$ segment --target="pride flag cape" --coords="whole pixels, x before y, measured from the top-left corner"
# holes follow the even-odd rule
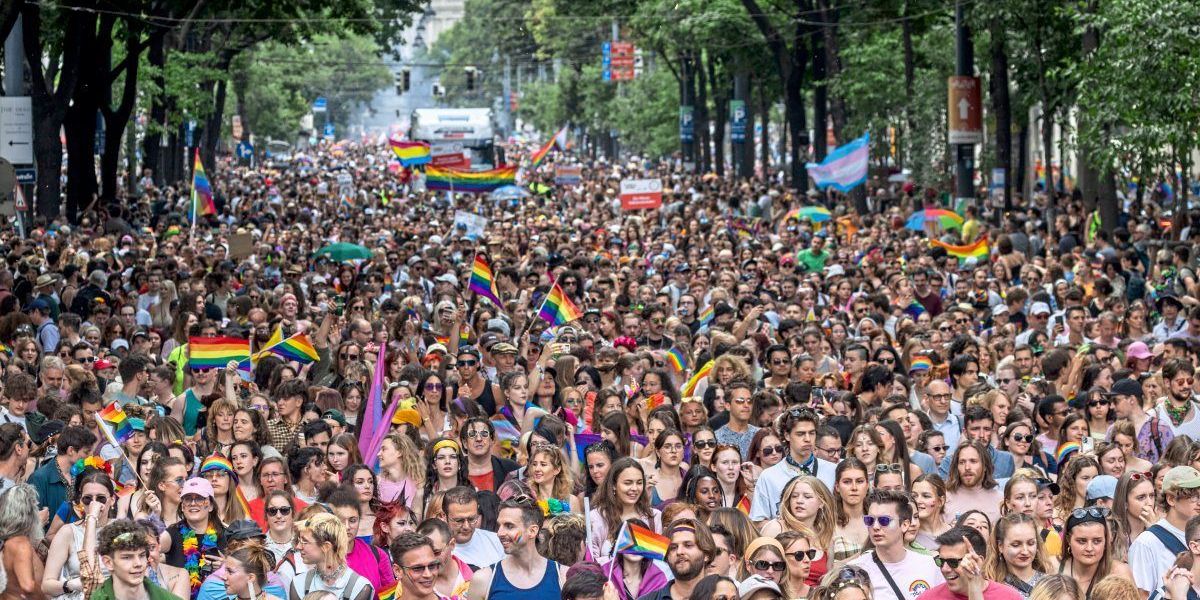
[[[389,140],[389,145],[398,159],[401,165],[405,167],[428,164],[431,160],[431,150],[429,144],[425,142],[409,142],[394,140]]]
[[[496,307],[503,309],[503,303],[500,299],[493,273],[485,258],[481,255],[477,254],[474,259],[471,276],[469,282],[469,289],[480,296],[485,298],[492,302]]]
[[[385,410],[383,406],[385,365],[386,352],[379,352],[371,386],[362,417],[359,420],[360,428],[358,434],[360,452],[363,457],[367,457],[368,465],[374,466],[378,459],[378,453],[384,439],[389,432],[392,417],[400,402],[395,402]]]
[[[634,554],[654,560],[663,560],[669,544],[668,538],[644,527],[626,522],[616,540],[614,551],[618,553]]]
[[[710,361],[697,370],[681,389],[681,397],[689,397],[693,395],[700,380],[707,376],[711,371],[714,365],[714,360]]]
[[[550,151],[557,146],[560,149],[565,149],[566,145],[566,141],[567,125],[564,125],[547,143],[536,151],[531,156],[531,168],[536,168]]]
[[[983,259],[989,255],[989,249],[987,236],[983,236],[972,244],[964,245],[951,245],[936,239],[931,239],[930,244],[935,247],[940,247],[946,250],[947,254],[955,257],[961,260],[965,260],[969,258]]]
[[[431,165],[426,167],[426,189],[432,191],[447,191],[469,193],[487,193],[507,185],[514,185],[517,168],[513,166],[504,166],[486,171],[469,171],[447,168],[439,168]]]
[[[217,369],[224,368],[231,360],[239,363],[248,362],[251,356],[249,340],[229,337],[208,337],[204,338],[194,337],[189,339],[189,352],[188,367],[193,368],[212,368]]]
[[[555,282],[550,292],[546,297],[537,315],[552,326],[560,326],[581,317],[582,312],[565,294],[559,284]]]
[[[194,223],[196,216],[212,215],[216,213],[211,185],[207,177],[200,159],[199,148],[195,154],[189,219]]]

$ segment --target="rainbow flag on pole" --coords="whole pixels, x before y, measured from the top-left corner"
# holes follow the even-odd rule
[[[552,326],[560,326],[582,317],[582,312],[565,294],[562,289],[556,281],[543,303],[537,315]]]
[[[439,168],[431,165],[426,168],[426,189],[430,191],[446,191],[468,193],[488,193],[507,185],[514,185],[517,168],[513,166],[504,166],[486,171],[470,171],[448,168]]]
[[[631,524],[627,522],[623,527],[616,541],[614,552],[637,555],[654,560],[664,560],[669,544],[669,538],[636,524]]]
[[[282,339],[282,327],[277,325],[277,328],[263,348],[254,354],[252,361],[255,363],[270,354],[276,355],[286,361],[296,361],[302,365],[319,361],[319,355],[306,333],[298,333],[286,339]]]
[[[564,125],[547,143],[536,151],[531,156],[531,169],[537,167],[548,154],[548,152],[556,147],[566,150],[566,143],[567,125]]]
[[[102,431],[111,443],[118,446],[125,443],[133,435],[134,431],[123,409],[114,401],[95,415]]]
[[[711,371],[714,365],[714,360],[710,361],[697,370],[681,389],[681,397],[688,397],[693,396],[699,381],[708,375]]]
[[[427,164],[431,162],[431,149],[429,144],[424,142],[389,140],[389,145],[398,159],[401,165],[406,167]]]
[[[210,337],[202,338],[194,337],[189,339],[189,352],[188,367],[195,369],[224,369],[231,360],[239,363],[248,362],[251,356],[249,340],[229,337]]]
[[[477,254],[474,259],[471,276],[469,282],[469,289],[480,296],[485,298],[492,302],[496,307],[503,309],[503,303],[500,299],[493,273],[489,265],[483,255]]]
[[[196,216],[212,215],[216,213],[211,185],[204,170],[200,157],[199,148],[195,153],[189,218],[194,224]]]
[[[935,247],[939,247],[945,249],[948,254],[961,260],[965,260],[969,258],[984,259],[989,255],[989,249],[987,236],[983,236],[972,244],[964,245],[951,245],[936,239],[931,239],[930,244]]]
[[[698,320],[700,323],[701,327],[709,327],[713,321],[715,313],[713,305],[709,305],[702,310],[698,316]]]

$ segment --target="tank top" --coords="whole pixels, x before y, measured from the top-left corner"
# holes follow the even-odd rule
[[[61,580],[65,581],[80,576],[80,564],[78,558],[80,553],[83,549],[84,535],[83,521],[78,521],[65,526],[71,528],[72,538],[71,549],[61,571]],[[57,600],[81,600],[83,596],[82,590],[57,596]],[[98,565],[102,574],[106,579],[109,575],[109,571],[101,560]]]
[[[489,417],[496,414],[497,407],[496,400],[492,391],[492,382],[485,378],[485,384],[482,391],[479,396],[474,399]]]
[[[557,574],[558,566],[554,561],[547,561],[547,566],[543,577],[539,583],[531,588],[518,588],[511,583],[504,574],[503,563],[502,561],[495,565],[494,572],[487,596],[490,600],[503,600],[525,596],[532,598],[560,598],[560,587]]]
[[[193,436],[196,432],[199,414],[202,404],[200,400],[195,394],[192,388],[188,388],[185,392],[185,405],[182,425],[187,436]]]

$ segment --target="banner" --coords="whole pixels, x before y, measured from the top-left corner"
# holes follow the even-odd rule
[[[558,165],[555,170],[555,183],[559,185],[577,185],[581,183],[582,179],[582,166],[578,165]]]
[[[480,239],[484,234],[488,221],[487,217],[456,209],[454,219],[454,228],[463,232],[463,236],[468,239],[475,240]]]
[[[470,159],[462,152],[457,153],[441,154],[433,155],[431,159],[431,164],[435,167],[442,168],[469,169],[471,165]]]
[[[620,182],[620,202],[623,210],[636,210],[658,208],[662,206],[662,179],[625,179]]]
[[[831,187],[844,193],[865,182],[868,171],[869,149],[869,132],[863,136],[831,151],[821,164],[808,163],[806,167],[816,186],[820,189]]]

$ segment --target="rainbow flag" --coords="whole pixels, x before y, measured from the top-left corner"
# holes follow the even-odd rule
[[[686,356],[680,349],[672,347],[667,353],[666,357],[676,373],[681,372],[687,369],[688,365],[688,361]]]
[[[286,361],[296,361],[302,365],[320,361],[318,353],[306,333],[298,333],[286,339],[281,339],[282,330],[279,326],[262,350],[255,354],[254,362],[269,354],[274,354]]]
[[[194,337],[189,339],[189,350],[188,367],[194,369],[224,369],[230,361],[238,362],[240,369],[243,362],[248,363],[251,356],[249,340],[229,337]]]
[[[1061,467],[1067,458],[1074,453],[1078,452],[1081,448],[1081,444],[1077,442],[1066,442],[1068,443],[1060,444],[1055,453],[1055,457],[1056,461]]]
[[[636,524],[631,524],[627,522],[621,531],[616,541],[614,549],[616,553],[622,553],[638,555],[654,560],[663,560],[669,545],[669,538]]]
[[[508,441],[515,444],[520,439],[520,432],[514,424],[506,418],[501,415],[497,415],[492,417],[491,421],[496,433],[496,439],[501,442]]]
[[[486,171],[469,171],[447,168],[438,168],[431,165],[426,168],[426,189],[430,191],[446,191],[468,193],[487,193],[507,185],[514,185],[517,168],[513,166],[504,166]]]
[[[537,315],[552,326],[558,326],[568,323],[581,317],[582,312],[565,294],[556,281],[543,303]]]
[[[646,410],[651,411],[664,403],[666,399],[664,392],[657,392],[646,398]]]
[[[133,435],[134,431],[123,409],[114,401],[95,415],[98,422],[109,441],[118,446],[122,445]]]
[[[932,368],[933,366],[932,360],[925,356],[917,355],[911,357],[909,371],[911,373],[917,371],[926,371]]]
[[[940,247],[945,249],[949,255],[956,257],[963,261],[969,258],[983,259],[988,256],[989,252],[987,237],[985,235],[972,244],[964,245],[954,245],[948,244],[936,239],[931,239],[930,244],[935,247]]]
[[[393,582],[393,584],[377,591],[377,600],[395,600],[397,597],[399,583]]]
[[[714,306],[709,305],[699,313],[698,318],[702,328],[710,326],[714,319]]]
[[[128,484],[123,484],[115,479],[112,480],[114,488],[114,493],[118,498],[128,496],[137,491],[138,487],[132,483]]]
[[[531,169],[536,168],[553,148],[557,147],[564,150],[566,146],[566,142],[567,125],[564,125],[547,143],[536,151],[531,156]]]
[[[715,361],[711,360],[697,370],[681,389],[681,396],[686,397],[693,396],[696,388],[700,380],[707,376],[712,371]]]
[[[240,486],[235,486],[235,496],[246,518],[251,518],[251,511],[247,500]]]
[[[427,164],[431,162],[431,152],[430,145],[425,142],[409,142],[394,140],[389,140],[389,145],[399,161],[401,165],[406,167]]]
[[[2,352],[10,356],[13,354],[12,349],[3,343],[0,343],[0,352]]]
[[[465,327],[460,330],[460,334],[459,347],[471,345],[469,343],[469,332]],[[434,338],[436,342],[441,344],[446,347],[448,351],[452,350],[449,336],[435,335]]]
[[[477,254],[474,259],[471,276],[469,282],[469,289],[480,296],[485,298],[492,302],[497,308],[503,309],[503,303],[500,299],[494,276],[490,267],[483,255]]]
[[[196,216],[214,215],[216,212],[211,185],[204,170],[200,157],[199,149],[197,149],[195,155],[189,219],[194,223]]]

